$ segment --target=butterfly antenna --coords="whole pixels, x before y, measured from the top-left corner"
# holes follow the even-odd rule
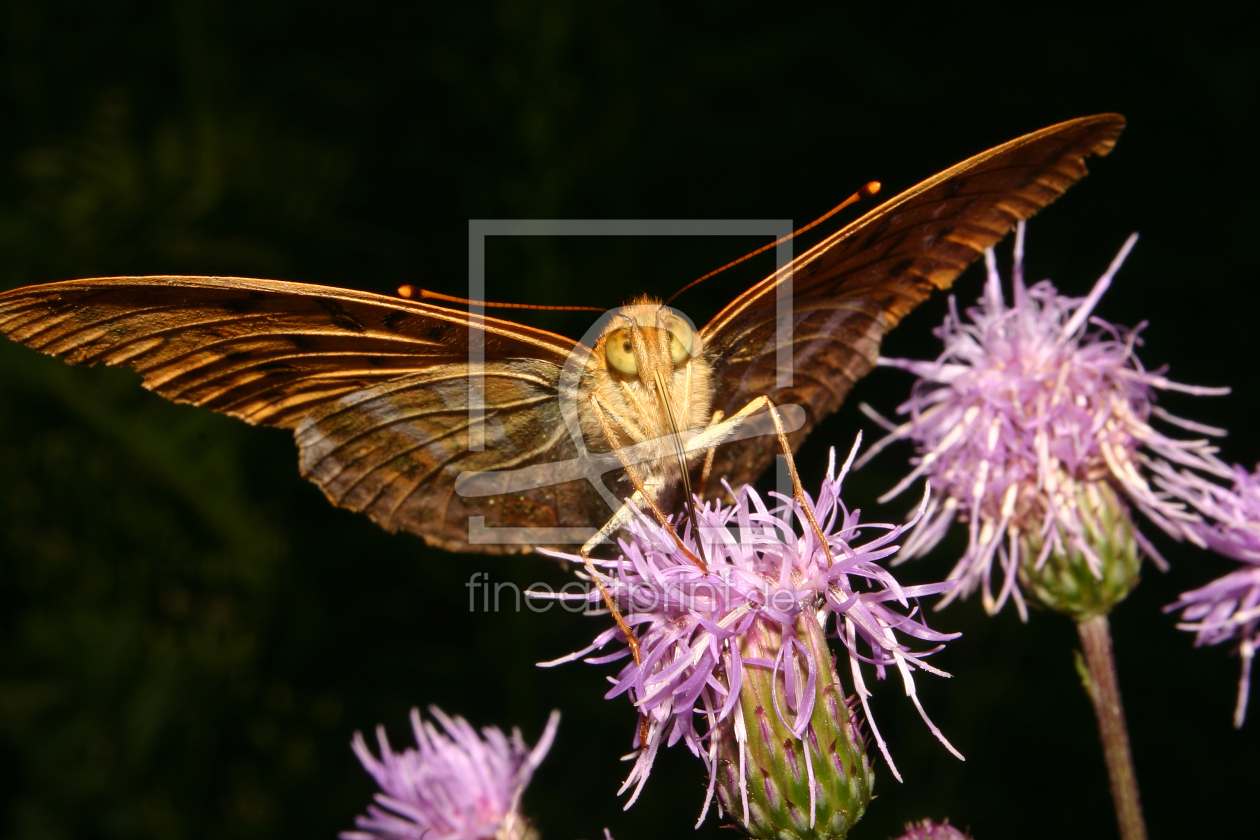
[[[436,300],[470,306],[477,306],[487,308],[498,308],[549,311],[578,311],[605,312],[603,308],[584,306],[571,306],[545,305],[476,301],[417,288],[410,285],[402,285],[397,290],[398,295],[406,299],[417,299]]]
[[[870,197],[878,193],[882,185],[875,180],[864,185],[854,194],[825,214],[812,222],[773,242],[757,249],[702,276],[684,286],[667,299],[665,303],[670,303],[683,293],[705,280],[717,274],[771,249],[795,237],[808,231],[832,217],[838,212],[864,198]]]

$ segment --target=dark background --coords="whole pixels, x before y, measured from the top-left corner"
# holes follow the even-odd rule
[[[1098,312],[1122,324],[1151,320],[1142,359],[1184,382],[1235,387],[1229,398],[1167,397],[1171,411],[1231,428],[1225,458],[1255,464],[1260,386],[1255,375],[1256,67],[1253,32],[1202,4],[1156,4],[1114,21],[1044,3],[812,10],[790,4],[519,2],[424,5],[3,0],[0,15],[0,281],[4,287],[106,274],[221,273],[327,283],[388,293],[402,282],[464,292],[469,218],[814,218],[869,179],[883,180],[887,195],[998,142],[1070,117],[1119,110],[1131,121],[1115,152],[1029,229],[1030,275],[1082,295],[1132,230],[1144,237]],[[565,711],[558,741],[526,799],[546,838],[594,838],[608,825],[618,839],[733,836],[713,817],[693,833],[704,785],[701,764],[679,747],[664,754],[641,801],[625,814],[615,793],[636,720],[626,701],[600,701],[609,667],[533,667],[583,645],[605,621],[553,613],[469,613],[467,581],[475,570],[517,585],[566,579],[549,561],[446,555],[331,506],[297,474],[290,437],[152,397],[125,371],[70,368],[6,342],[0,353],[0,832],[11,838],[330,838],[350,826],[373,790],[347,747],[352,732],[384,722],[402,745],[409,707],[436,703],[479,724],[520,725],[533,742],[552,707]],[[895,682],[878,685],[874,708],[907,781],[899,786],[877,758],[877,799],[853,837],[888,838],[904,820],[948,816],[983,840],[1115,836],[1091,711],[1072,668],[1073,627],[1054,615],[985,617],[974,601],[932,616],[934,626],[966,633],[936,660],[956,678],[919,680],[927,708],[969,760],[960,764],[932,740]],[[1152,838],[1250,835],[1260,720],[1230,728],[1238,661],[1227,648],[1197,650],[1160,607],[1231,567],[1225,561],[1160,540],[1175,568],[1153,572],[1113,616],[1120,671]],[[643,290],[665,294],[762,241],[734,239],[494,240],[490,243],[490,298],[612,306]],[[800,460],[815,483],[828,446],[849,447],[864,399],[889,412],[907,391],[905,375],[879,370],[809,442]],[[852,481],[847,496],[878,520],[900,517],[904,502],[877,511],[872,500],[904,470],[905,451],[890,451]],[[889,355],[932,356],[943,297],[909,318],[885,346]],[[700,323],[766,267],[726,275],[680,304]],[[912,581],[940,578],[961,546],[904,570]],[[967,303],[979,293],[975,269],[956,286]]]

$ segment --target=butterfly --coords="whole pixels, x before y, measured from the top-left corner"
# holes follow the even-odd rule
[[[642,470],[651,496],[671,507],[676,486],[705,454],[705,473],[736,486],[757,479],[782,449],[764,422],[734,423],[754,402],[779,406],[787,445],[793,449],[875,364],[883,336],[935,289],[945,289],[980,254],[1086,174],[1085,158],[1109,153],[1124,126],[1123,116],[1106,114],[1062,122],[981,153],[886,201],[747,290],[698,330],[670,307],[645,299],[608,314],[582,342],[514,322],[413,300],[301,283],[230,277],[164,276],[93,278],[26,287],[0,294],[0,331],[19,343],[74,364],[126,365],[141,374],[144,386],[171,400],[203,406],[250,422],[294,430],[302,474],[319,486],[334,505],[365,513],[388,531],[406,530],[445,550],[506,553],[543,545],[580,543],[614,515],[625,496],[624,471]],[[678,415],[651,394],[675,391],[681,396]],[[709,497],[721,491],[714,480],[702,489]],[[655,434],[667,424],[674,436]]]

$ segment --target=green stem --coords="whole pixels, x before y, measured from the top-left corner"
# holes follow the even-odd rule
[[[1122,840],[1146,840],[1147,836],[1120,695],[1107,616],[1103,615],[1079,621],[1077,625],[1082,644],[1088,675],[1087,690],[1095,710]]]

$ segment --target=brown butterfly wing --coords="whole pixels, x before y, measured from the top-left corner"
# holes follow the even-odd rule
[[[467,315],[440,307],[361,292],[285,282],[242,278],[156,276],[88,279],[23,288],[0,294],[0,332],[21,343],[75,364],[125,365],[139,372],[146,387],[174,401],[203,406],[253,423],[296,429],[305,474],[321,486],[334,503],[365,512],[389,530],[405,529],[449,550],[469,550],[467,513],[485,513],[488,525],[598,523],[608,516],[607,506],[592,489],[579,483],[465,501],[453,494],[455,478],[463,471],[572,459],[572,444],[555,434],[559,372],[574,345],[571,341],[547,332],[488,317],[477,334],[483,337],[487,402],[503,409],[487,412],[486,452],[468,453],[467,413],[469,330]],[[520,545],[482,545],[472,549],[493,553],[520,550]],[[364,455],[365,441],[376,449]]]
[[[874,368],[883,336],[935,289],[946,289],[972,261],[1002,238],[1016,222],[1030,217],[1086,174],[1085,157],[1109,153],[1124,126],[1123,116],[1108,114],[1068,121],[1021,137],[958,164],[890,200],[796,258],[790,265],[743,293],[701,331],[713,356],[718,383],[713,407],[731,415],[762,394],[779,404],[796,403],[806,410],[805,425],[789,437],[794,450],[822,417],[837,409],[856,381]],[[736,486],[759,477],[780,450],[776,441],[760,436],[724,445],[716,451],[713,475]],[[791,277],[791,328],[780,331],[775,302],[785,278]],[[778,369],[780,335],[789,336],[791,362],[790,385],[781,384]],[[713,482],[709,491],[716,496],[724,491]]]
[[[422,371],[362,389],[314,410],[296,431],[303,475],[316,482],[336,505],[365,513],[387,530],[409,529],[446,550],[515,553],[543,546],[581,545],[613,512],[589,483],[579,478],[562,479],[566,468],[578,463],[578,452],[561,413],[560,368],[549,360],[522,358],[491,359],[477,367],[485,387],[484,448],[473,452],[469,446],[468,380],[470,369],[466,359],[427,367]],[[512,470],[548,466],[540,480],[513,492],[463,496],[457,492],[457,480],[464,473],[493,473],[508,480]],[[529,533],[480,530],[506,527],[537,529]]]

